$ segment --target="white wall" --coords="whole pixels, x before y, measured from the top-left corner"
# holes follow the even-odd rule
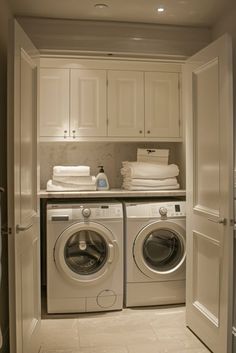
[[[7,178],[6,155],[6,134],[7,112],[7,53],[8,31],[8,21],[11,16],[8,4],[8,0],[0,0],[0,127],[1,125],[0,132],[0,186],[3,186],[6,191],[7,185]],[[4,344],[0,352],[8,352],[8,284],[7,261],[7,237],[3,235],[2,271],[2,282],[0,290],[0,321],[3,333]],[[3,225],[5,226],[7,222],[7,208],[6,193],[3,196],[3,204],[2,217]]]

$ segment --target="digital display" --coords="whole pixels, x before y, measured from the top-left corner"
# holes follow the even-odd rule
[[[110,206],[103,205],[102,204],[101,209],[108,209],[109,207]]]
[[[180,205],[175,205],[175,212],[180,212]]]

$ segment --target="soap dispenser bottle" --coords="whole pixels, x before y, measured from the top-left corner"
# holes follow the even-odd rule
[[[96,182],[97,190],[108,190],[109,188],[109,184],[108,179],[105,173],[104,174],[104,170],[103,166],[98,166],[99,170],[99,172],[96,178]]]

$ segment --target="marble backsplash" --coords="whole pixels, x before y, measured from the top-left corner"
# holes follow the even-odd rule
[[[185,186],[185,162],[183,156],[183,143],[149,143],[127,142],[41,142],[39,147],[40,161],[40,188],[45,190],[47,181],[52,178],[52,170],[54,165],[88,165],[91,169],[91,175],[97,175],[99,165],[103,165],[111,188],[120,188],[122,183],[122,178],[120,171],[122,165],[122,161],[136,161],[137,148],[160,148],[164,149],[168,148],[170,151],[169,163],[174,163],[180,166],[180,175],[178,179],[182,188]]]

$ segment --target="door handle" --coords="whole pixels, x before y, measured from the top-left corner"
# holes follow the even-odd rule
[[[110,243],[108,244],[109,248],[109,256],[108,263],[112,263],[112,262],[114,258],[114,245]]]
[[[222,218],[216,219],[207,218],[208,220],[214,223],[226,225],[227,221],[226,218]]]
[[[25,231],[29,229],[33,226],[33,223],[28,224],[30,225],[24,226],[20,225],[16,225],[16,233],[18,233],[22,231]]]

